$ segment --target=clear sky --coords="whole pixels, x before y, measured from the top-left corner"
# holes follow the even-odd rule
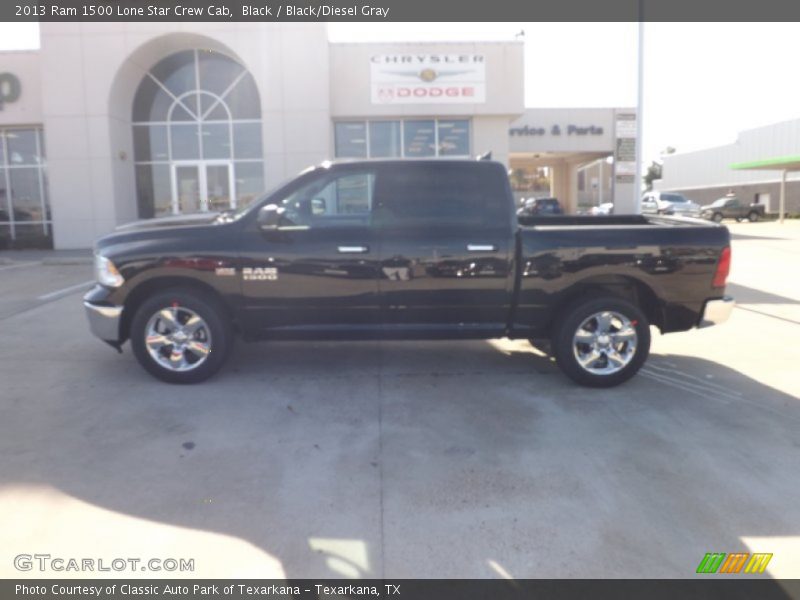
[[[644,136],[645,160],[656,158],[667,145],[686,151],[733,142],[739,130],[800,117],[800,79],[794,71],[800,23],[720,23],[716,24],[650,23],[645,25],[645,63]],[[336,23],[328,25],[331,41],[429,41],[510,40],[523,30],[526,49],[526,105],[530,107],[587,107],[636,106],[637,23]],[[38,24],[0,24],[0,50],[38,47]]]

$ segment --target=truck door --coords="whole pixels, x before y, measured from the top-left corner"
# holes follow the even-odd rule
[[[415,335],[481,337],[503,334],[509,313],[512,287],[512,263],[514,244],[511,195],[506,174],[501,165],[495,163],[429,161],[423,162],[395,163],[385,166],[378,178],[374,219],[380,235],[379,277],[380,319],[387,333]]]
[[[376,327],[378,322],[377,268],[378,248],[371,220],[375,174],[373,169],[343,166],[325,169],[300,179],[298,184],[281,192],[281,196],[269,200],[284,210],[277,231],[263,231],[255,221],[244,230],[241,251],[242,303],[248,326],[274,337],[295,337],[330,330],[331,335]]]

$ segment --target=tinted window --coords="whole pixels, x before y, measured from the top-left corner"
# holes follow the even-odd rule
[[[661,199],[668,202],[679,203],[686,202],[686,200],[683,196],[676,194],[661,194]]]
[[[398,165],[388,168],[381,174],[376,193],[379,199],[376,217],[382,225],[389,227],[403,227],[494,226],[503,225],[508,218],[510,208],[506,191],[507,179],[505,173],[500,169],[468,163],[462,164],[433,163],[417,165]]]

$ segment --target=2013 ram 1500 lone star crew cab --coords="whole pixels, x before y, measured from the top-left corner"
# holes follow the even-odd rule
[[[122,226],[96,243],[97,284],[83,299],[93,333],[117,348],[130,339],[135,356],[147,371],[166,382],[196,383],[214,374],[228,357],[235,334],[247,340],[370,339],[457,339],[524,338],[547,348],[568,377],[587,386],[613,386],[634,376],[649,354],[651,325],[667,333],[724,322],[734,303],[723,294],[730,263],[729,232],[724,226],[688,219],[641,215],[517,217],[505,167],[497,162],[460,160],[382,160],[326,164],[308,170],[241,210],[151,219]]]

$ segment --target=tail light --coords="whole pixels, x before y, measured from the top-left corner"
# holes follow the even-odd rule
[[[727,278],[729,274],[731,263],[731,251],[730,247],[725,247],[722,251],[719,258],[713,280],[712,286],[716,288],[725,288]]]

